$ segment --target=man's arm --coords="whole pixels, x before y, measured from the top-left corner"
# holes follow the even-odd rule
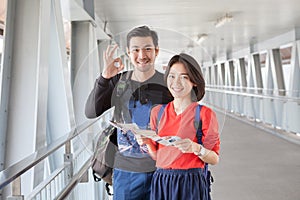
[[[113,46],[109,45],[106,50],[103,54],[104,65],[106,66],[100,76],[96,81],[93,89],[89,95],[85,107],[85,114],[87,118],[94,118],[99,116],[105,111],[111,107],[111,98],[114,88],[118,81],[120,77],[118,73],[122,71],[124,68],[121,58],[114,58],[113,56],[118,46],[117,45]]]
[[[87,118],[95,118],[99,116],[105,111],[111,107],[111,97],[115,86],[118,81],[120,76],[119,75],[119,74],[110,79],[106,79],[101,76],[95,81],[94,87],[90,94],[89,95],[85,105],[85,114]]]

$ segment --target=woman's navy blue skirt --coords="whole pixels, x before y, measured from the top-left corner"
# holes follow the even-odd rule
[[[157,169],[154,174],[151,185],[151,199],[154,200],[208,200],[209,198],[209,192],[208,192],[206,179],[202,168],[195,168],[193,169],[182,170],[174,169]]]

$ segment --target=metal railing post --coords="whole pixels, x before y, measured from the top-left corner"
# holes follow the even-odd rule
[[[72,179],[74,173],[73,164],[73,154],[71,152],[71,143],[69,140],[65,145],[65,149],[64,160],[65,166],[66,164],[65,170],[64,183],[69,183]],[[69,198],[72,199],[74,198]]]
[[[12,188],[12,196],[7,197],[7,200],[24,200],[24,195],[21,195],[21,177],[16,178],[14,181],[13,181],[11,186]]]

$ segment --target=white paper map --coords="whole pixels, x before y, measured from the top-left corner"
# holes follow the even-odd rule
[[[125,133],[129,131],[130,131],[134,134],[139,135],[152,139],[152,140],[157,142],[166,146],[172,146],[174,142],[182,138],[175,136],[161,137],[157,135],[155,131],[151,130],[144,130],[139,128],[136,123],[126,124],[118,123],[113,121],[109,121],[109,123],[117,128],[122,130]]]

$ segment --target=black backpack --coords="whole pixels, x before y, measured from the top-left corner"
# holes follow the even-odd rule
[[[114,161],[115,157],[115,153],[117,152],[117,132],[116,128],[111,125],[104,129],[103,131],[100,135],[97,142],[96,149],[92,161],[91,169],[92,167],[92,172],[95,182],[98,182],[102,180],[107,183],[105,185],[108,194],[111,195],[109,188],[109,185],[112,185],[112,178]]]
[[[113,169],[115,157],[116,152],[118,151],[117,136],[117,130],[114,126],[110,125],[103,130],[98,139],[97,143],[93,157],[91,166],[94,179],[95,182],[98,182],[102,180],[107,184],[105,184],[106,190],[108,195],[112,195],[109,188],[112,184]],[[126,76],[122,76],[117,84],[117,95],[122,95],[127,88],[127,82],[133,71],[123,73]]]

